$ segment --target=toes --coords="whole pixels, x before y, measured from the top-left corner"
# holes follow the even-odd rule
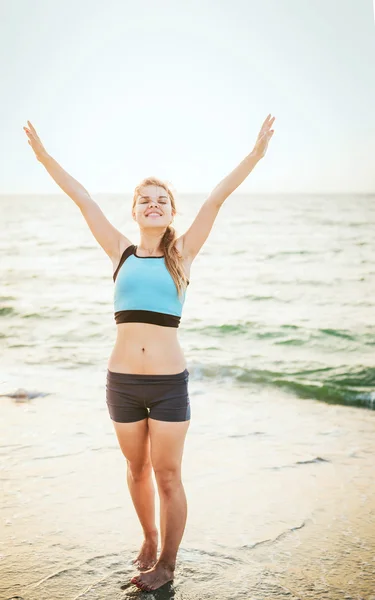
[[[137,586],[137,587],[143,591],[152,591],[152,589],[149,585],[144,582],[142,582],[138,577],[134,577],[131,579],[131,583],[132,583]]]
[[[149,591],[145,589],[148,587],[148,586],[137,578],[134,578],[130,581],[140,589],[144,591]]]
[[[141,583],[138,587],[143,591],[151,591],[152,589],[151,587],[144,583]]]
[[[141,584],[143,585],[141,587],[142,591],[152,591],[152,589],[149,585],[145,584]]]

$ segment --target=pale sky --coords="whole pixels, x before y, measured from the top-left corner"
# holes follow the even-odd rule
[[[263,120],[270,112],[275,118],[275,131],[266,156],[237,190],[241,192],[275,193],[280,192],[332,193],[375,192],[375,26],[372,0],[42,0],[2,0],[0,4],[1,152],[0,193],[63,193],[36,159],[22,128],[28,119],[34,124],[48,152],[93,194],[131,192],[143,177],[153,174],[171,182],[178,193],[209,192],[251,152]]]

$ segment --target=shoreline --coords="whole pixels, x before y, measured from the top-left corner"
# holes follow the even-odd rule
[[[370,569],[374,570],[375,532],[375,502],[373,468],[375,445],[375,414],[371,411],[298,399],[285,394],[271,395],[265,390],[255,394],[253,390],[190,381],[192,419],[186,441],[182,469],[182,476],[188,502],[188,520],[177,559],[176,587],[194,598],[237,597],[234,590],[252,592],[256,599],[260,576],[264,597],[284,588],[298,599],[300,593],[305,600],[325,590],[331,600],[342,599],[342,590],[356,598],[361,593],[366,600],[371,598]],[[75,597],[85,588],[89,589],[85,598],[97,598],[117,593],[136,571],[130,564],[142,541],[142,532],[127,488],[125,461],[118,446],[104,401],[103,389],[93,382],[93,394],[81,401],[76,399],[83,393],[77,389],[67,402],[66,388],[54,397],[36,398],[28,404],[15,404],[9,397],[0,402],[1,475],[5,492],[1,510],[2,534],[0,569],[3,592],[7,598],[18,595],[28,600]],[[209,595],[213,577],[216,595]],[[156,495],[156,512],[158,520],[159,501]]]

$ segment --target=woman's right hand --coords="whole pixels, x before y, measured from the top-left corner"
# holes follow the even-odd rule
[[[29,139],[28,140],[29,145],[31,146],[34,152],[36,157],[40,162],[48,155],[35,129],[29,120],[27,122],[29,127],[23,127],[24,131],[25,131]]]

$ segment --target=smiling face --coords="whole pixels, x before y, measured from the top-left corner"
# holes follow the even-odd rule
[[[149,185],[141,188],[133,208],[133,218],[141,225],[147,227],[160,227],[165,228],[170,224],[174,217],[174,213],[169,196],[166,190],[162,187],[154,185]]]

